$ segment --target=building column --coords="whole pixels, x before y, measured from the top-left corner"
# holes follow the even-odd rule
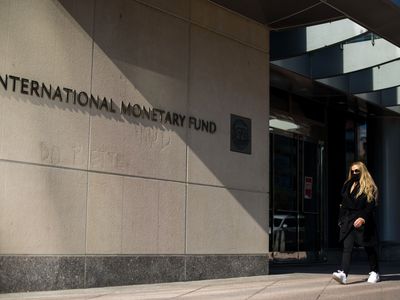
[[[400,127],[400,118],[394,117],[380,117],[369,120],[368,127],[368,165],[372,175],[375,180],[379,190],[378,214],[379,234],[382,250],[381,259],[396,259],[400,257],[399,253],[400,245],[400,231],[397,229],[400,228],[400,202],[398,199],[400,192],[400,186],[398,180],[400,173],[400,141],[399,137]]]

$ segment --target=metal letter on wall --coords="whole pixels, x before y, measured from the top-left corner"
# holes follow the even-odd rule
[[[243,153],[247,154],[251,154],[251,119],[231,114],[231,132],[230,137],[231,135],[230,149],[231,151]]]

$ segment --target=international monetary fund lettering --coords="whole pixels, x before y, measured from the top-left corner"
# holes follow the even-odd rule
[[[78,91],[72,88],[56,86],[17,76],[8,74],[0,75],[0,87],[7,91],[33,96],[44,99],[62,102],[73,105],[78,105],[82,107],[87,107],[101,111],[112,113],[118,113],[128,118],[138,118],[145,119],[163,124],[184,127],[213,134],[217,130],[215,122],[201,119],[191,116],[188,117],[181,114],[157,108],[146,107],[145,105],[133,104],[122,100],[119,109],[114,101],[105,97],[94,96],[84,91]]]

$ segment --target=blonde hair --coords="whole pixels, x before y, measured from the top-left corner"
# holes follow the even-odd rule
[[[358,193],[356,194],[356,198],[357,198],[364,193],[367,197],[367,201],[370,203],[374,201],[374,199],[377,204],[378,190],[378,189],[373,179],[364,163],[359,161],[351,164],[351,165],[348,172],[348,177],[346,181],[347,182],[351,179],[352,175],[351,170],[353,166],[357,166],[360,171],[360,178],[359,182],[360,186]]]

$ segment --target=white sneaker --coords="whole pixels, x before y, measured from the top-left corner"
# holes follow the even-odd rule
[[[379,274],[373,271],[369,273],[369,276],[367,282],[370,283],[376,283],[380,281],[380,277]]]
[[[333,272],[333,279],[335,280],[341,284],[346,284],[347,282],[347,277],[345,273],[343,271],[339,270],[337,272]]]

